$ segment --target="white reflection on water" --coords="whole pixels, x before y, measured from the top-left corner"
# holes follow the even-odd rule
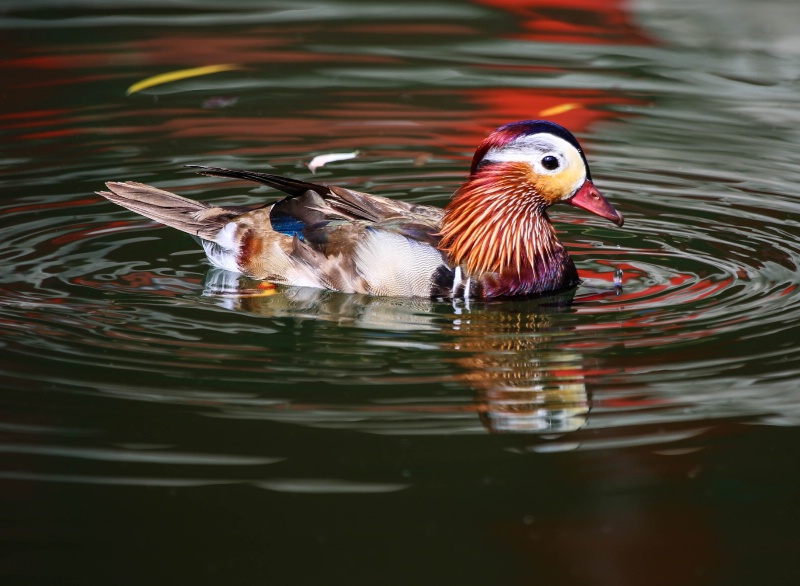
[[[293,478],[277,479],[256,483],[257,487],[279,492],[284,492],[300,494],[369,494],[397,492],[408,488],[410,484],[365,482],[360,482],[349,480],[314,478],[309,479]]]
[[[102,449],[86,447],[68,447],[55,445],[0,444],[0,453],[23,454],[30,454],[68,458],[172,465],[199,465],[222,466],[263,465],[280,462],[284,458],[274,458],[233,455],[171,452],[163,450]]]
[[[171,478],[163,476],[153,477],[123,476],[116,476],[109,474],[94,475],[64,474],[0,471],[0,479],[54,483],[82,484],[91,485],[129,486],[152,487],[195,487],[234,484],[238,484],[242,481],[208,478]]]

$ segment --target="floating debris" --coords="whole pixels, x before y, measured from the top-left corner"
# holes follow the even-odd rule
[[[581,104],[573,103],[566,103],[541,110],[538,114],[538,116],[544,118],[562,114],[575,109],[582,108]]]
[[[206,99],[202,104],[202,109],[222,109],[234,105],[238,102],[239,98],[235,96],[217,96]]]
[[[178,70],[150,77],[131,85],[126,92],[128,96],[139,91],[167,83],[200,76],[207,75],[219,72],[232,70],[241,69],[241,66],[234,64],[219,64],[186,69]]]
[[[313,174],[317,169],[331,162],[356,158],[360,151],[355,151],[350,153],[334,153],[315,156],[307,165]]]

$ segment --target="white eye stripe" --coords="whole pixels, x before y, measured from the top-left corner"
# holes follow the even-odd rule
[[[553,135],[545,134],[539,134],[520,137],[499,148],[491,148],[482,159],[487,162],[524,162],[530,164],[539,172],[550,174],[557,172],[567,164],[575,159],[582,162],[580,155],[575,147],[566,141]],[[558,159],[559,165],[555,170],[547,170],[542,166],[541,161],[546,156],[553,156]]]
[[[487,163],[524,163],[530,166],[534,174],[551,178],[560,186],[558,190],[561,194],[560,199],[566,199],[575,193],[586,180],[587,174],[586,164],[580,152],[574,145],[555,135],[543,133],[518,137],[501,147],[496,147],[488,150],[482,162]],[[541,161],[546,157],[555,157],[558,161],[558,166],[552,169],[545,168]]]
[[[545,133],[541,133],[533,135],[522,136],[502,146],[489,149],[484,157],[483,162],[492,163],[519,162],[529,164],[536,174],[554,176],[571,177],[569,191],[571,193],[578,189],[585,181],[587,172],[585,164],[580,152],[575,146],[563,139],[554,135]],[[543,157],[552,156],[558,160],[558,166],[553,169],[546,169],[542,164]]]

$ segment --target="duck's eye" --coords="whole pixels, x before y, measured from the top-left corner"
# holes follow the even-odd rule
[[[549,155],[544,157],[541,161],[542,166],[547,170],[556,170],[559,166],[559,161],[555,156]]]

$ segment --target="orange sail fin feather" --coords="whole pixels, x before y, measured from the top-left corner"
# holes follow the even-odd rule
[[[194,166],[202,174],[259,182],[281,191],[287,196],[274,203],[251,208],[215,207],[140,183],[111,181],[99,194],[124,207],[172,227],[199,237],[210,262],[215,266],[275,284],[324,288],[343,292],[390,296],[487,298],[536,295],[573,288],[580,282],[575,266],[555,232],[545,209],[559,202],[569,203],[623,226],[622,218],[593,185],[584,153],[576,139],[565,128],[548,121],[529,120],[504,125],[492,133],[476,150],[469,179],[458,189],[445,209],[395,200],[346,189],[252,171]]]

